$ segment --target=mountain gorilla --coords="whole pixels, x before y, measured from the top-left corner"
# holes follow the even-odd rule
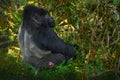
[[[55,22],[53,18],[50,15],[47,10],[30,5],[28,5],[24,7],[23,16],[23,21],[19,29],[18,37],[18,41],[20,46],[21,51],[23,55],[23,61],[28,63],[32,65],[36,68],[40,70],[47,68],[49,68],[53,67],[53,66],[58,64],[65,60],[69,59],[70,58],[75,58],[75,56],[74,47],[71,45],[67,43],[66,43],[58,37],[56,33],[51,29],[54,27],[55,27]]]

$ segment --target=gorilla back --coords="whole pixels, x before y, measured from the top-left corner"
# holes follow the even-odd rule
[[[23,55],[23,61],[29,63],[40,70],[45,68],[49,68],[52,66],[48,63],[51,62],[55,65],[61,63],[61,62],[70,58],[74,58],[75,56],[74,47],[71,45],[67,43],[60,39],[57,35],[52,29],[54,26],[55,28],[55,22],[53,18],[50,15],[47,10],[46,10],[42,8],[35,7],[35,6],[28,5],[24,7],[23,16],[23,22],[19,29],[18,37],[18,41],[20,46],[20,49]]]

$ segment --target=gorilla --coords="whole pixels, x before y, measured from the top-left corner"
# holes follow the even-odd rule
[[[19,29],[18,36],[18,41],[22,55],[23,55],[23,62],[29,63],[30,64],[39,70],[42,70],[46,68],[50,68],[58,64],[71,58],[75,58],[75,54],[74,47],[71,45],[67,43],[60,39],[57,35],[53,30],[52,28],[55,27],[55,22],[53,18],[50,15],[48,11],[42,8],[39,8],[35,6],[30,5],[26,5],[24,8],[23,13],[23,21]]]

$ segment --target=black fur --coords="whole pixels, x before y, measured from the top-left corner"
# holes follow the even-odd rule
[[[35,6],[29,5],[28,5],[24,7],[23,16],[23,20],[27,20],[27,21],[31,19],[31,17],[32,17],[36,14],[40,14],[38,15],[43,16],[47,14],[48,12],[48,11],[42,8],[39,8]]]
[[[37,46],[38,47],[41,49],[46,50],[48,50],[53,51],[51,52],[55,54],[60,53],[64,55],[66,59],[73,58],[75,57],[74,47],[71,45],[67,43],[60,39],[57,35],[52,29],[52,27],[56,26],[55,25],[55,22],[51,16],[49,14],[47,10],[33,6],[29,5],[24,8],[23,17],[23,24],[29,34],[33,36],[31,38]],[[37,21],[35,22],[32,18],[36,19]]]

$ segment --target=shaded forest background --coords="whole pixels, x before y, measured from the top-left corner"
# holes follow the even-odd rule
[[[0,80],[90,80],[88,79],[95,80],[120,80],[120,71],[119,73],[120,67],[120,1],[118,0],[0,0]],[[39,72],[30,65],[22,62],[22,57],[18,44],[17,39],[18,29],[22,21],[22,15],[23,7],[27,4],[29,4],[41,7],[47,9],[54,18],[56,22],[56,26],[54,29],[60,38],[69,43],[77,45],[76,52],[77,57],[76,60],[69,60],[68,64],[64,66],[61,64],[52,69],[46,70]]]

